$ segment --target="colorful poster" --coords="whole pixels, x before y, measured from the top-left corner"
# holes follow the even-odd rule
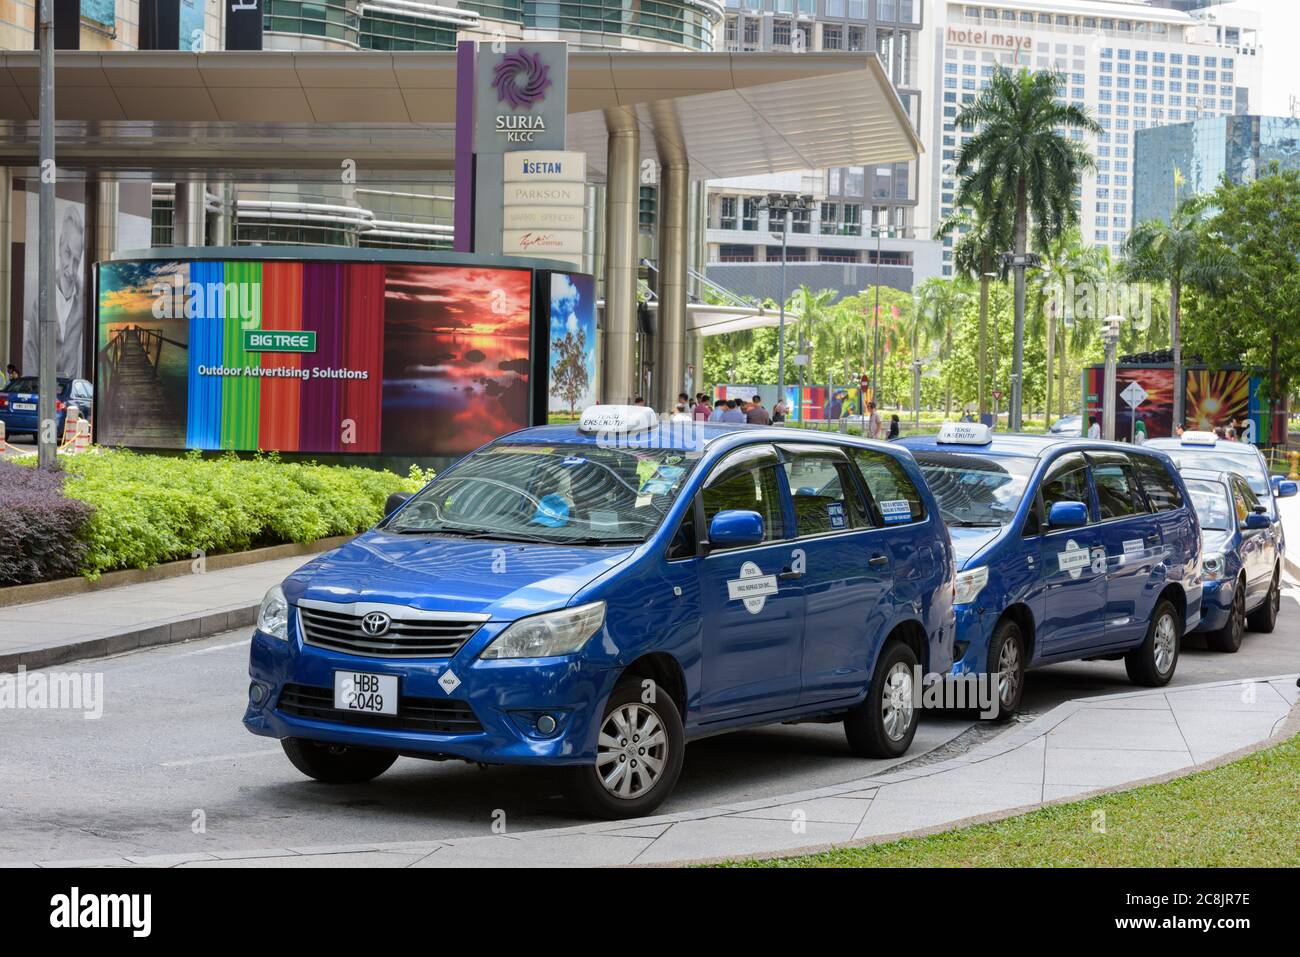
[[[1115,439],[1129,441],[1144,441],[1148,438],[1172,436],[1173,394],[1173,371],[1171,367],[1120,366],[1116,374],[1116,392]],[[1089,367],[1085,373],[1085,393],[1084,432],[1094,417],[1099,425],[1103,423],[1104,367]],[[1127,393],[1129,397],[1139,400],[1135,406],[1123,396]]]
[[[102,444],[147,447],[437,456],[463,454],[500,434],[529,425],[531,274],[529,270],[356,262],[243,261],[130,261],[102,263],[99,272],[97,440]]]
[[[595,283],[593,276],[581,274],[553,273],[550,278],[548,410],[550,414],[574,418],[586,407],[595,403],[599,394],[597,381]]]

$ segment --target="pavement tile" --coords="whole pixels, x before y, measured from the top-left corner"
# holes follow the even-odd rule
[[[1048,747],[1046,754],[1044,786],[1081,786],[1090,789],[1113,786],[1174,771],[1193,765],[1192,755],[1186,751],[1153,751]]]
[[[406,867],[421,859],[423,855],[417,852],[395,853],[380,851],[370,851],[347,854],[299,855],[256,858],[256,866],[260,868],[359,868]],[[210,859],[185,863],[180,867],[229,868],[245,866],[249,859]]]
[[[276,857],[294,856],[295,852],[286,848],[263,848],[259,849],[249,849],[233,851],[210,851],[209,853],[214,857],[221,860],[249,860]]]
[[[882,788],[873,801],[871,814],[875,814],[876,804],[886,809],[908,805],[916,802],[973,804],[989,810],[1004,807],[1016,807],[1039,802],[1041,798],[1041,779],[1020,782],[972,776],[965,769],[946,773],[932,780],[901,783]]]
[[[1271,684],[1252,681],[1244,681],[1235,685],[1204,689],[1191,689],[1167,695],[1172,709],[1177,716],[1187,711],[1238,712],[1286,712],[1290,703]]]
[[[1007,805],[1001,802],[920,800],[889,802],[873,801],[869,810],[854,832],[853,839],[876,837],[943,825],[967,818],[1001,811],[1007,807],[1039,803],[1039,792],[1035,791],[1033,800]]]
[[[1131,710],[1122,712],[1122,717],[1117,721],[1114,709],[1083,708],[1048,733],[1048,748],[1095,748],[1186,751],[1187,747],[1172,712]]]
[[[1290,704],[1293,705],[1300,701],[1300,686],[1298,688],[1295,680],[1289,677],[1270,682],[1270,686],[1284,699]]]
[[[850,840],[856,827],[850,824],[808,821],[797,831],[790,821],[777,821],[731,816],[706,821],[684,822],[675,825],[634,859],[637,865],[656,863],[729,857],[751,853],[778,852]]]
[[[503,837],[481,837],[450,844],[414,864],[415,867],[456,867],[470,865],[534,867],[575,866],[618,866],[630,863],[654,841],[650,838],[603,834],[580,834],[562,838],[535,838],[526,834],[515,838]]]
[[[870,798],[858,799],[840,796],[816,799],[802,802],[797,801],[733,815],[737,817],[794,822],[799,811],[803,813],[805,821],[814,822],[856,824],[861,821],[870,804]]]
[[[205,852],[182,853],[136,856],[128,856],[124,859],[135,865],[149,867],[169,867],[192,862],[211,861],[215,860],[215,856]]]

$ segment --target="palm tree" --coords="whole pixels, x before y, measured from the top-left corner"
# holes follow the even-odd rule
[[[1084,172],[1094,164],[1083,143],[1072,140],[1065,130],[1081,130],[1098,136],[1103,130],[1088,111],[1058,99],[1064,80],[1059,74],[1032,73],[1022,68],[1016,75],[1000,66],[973,103],[963,107],[953,122],[976,131],[959,149],[955,173],[960,177],[957,205],[978,208],[990,198],[1012,204],[1013,213],[1013,238],[1015,278],[1015,313],[1010,428],[1020,430],[1021,410],[1025,290],[1024,268],[1031,220],[1046,242],[1078,221],[1074,194]]]
[[[1201,217],[1205,202],[1201,197],[1188,197],[1177,203],[1168,223],[1160,220],[1147,220],[1136,225],[1126,240],[1124,272],[1133,281],[1168,282],[1170,337],[1174,370],[1174,423],[1182,426],[1184,419],[1184,391],[1181,386],[1182,376],[1180,297],[1183,286],[1189,283],[1212,291],[1231,275],[1231,267],[1228,261],[1213,254],[1204,236]]]
[[[1068,303],[1063,298],[1070,293],[1073,283],[1092,275],[1095,259],[1092,247],[1084,247],[1078,227],[1071,228],[1044,243],[1036,243],[1042,264],[1041,281],[1046,290],[1046,393],[1045,398],[1046,424],[1050,425],[1053,393],[1053,362],[1057,349],[1058,332],[1064,325],[1070,311]],[[1061,400],[1063,409],[1064,387],[1064,337],[1061,336]],[[1061,316],[1057,315],[1057,305],[1062,307]]]
[[[966,300],[966,293],[955,280],[933,277],[924,281],[918,288],[918,311],[925,316],[921,326],[927,340],[940,343],[939,355],[942,362],[947,362],[951,354],[954,322]],[[951,376],[946,375],[945,408],[945,418],[950,418],[952,397]]]
[[[990,202],[974,207],[972,212],[960,211],[944,220],[937,231],[938,238],[958,234],[953,249],[953,262],[956,273],[978,280],[980,289],[977,358],[978,364],[977,401],[980,418],[989,412],[987,382],[989,281],[996,271],[1004,281],[1008,272],[1001,259],[1002,252],[1010,245],[1011,225],[1008,205]]]

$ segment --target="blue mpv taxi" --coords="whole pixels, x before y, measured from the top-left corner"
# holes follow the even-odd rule
[[[1148,686],[1166,685],[1175,672],[1182,635],[1198,626],[1201,606],[1201,531],[1181,478],[1165,454],[1125,444],[1058,437],[993,433],[985,424],[945,423],[936,437],[912,437],[900,442],[912,451],[950,529],[956,554],[957,672],[997,674],[1000,712],[1010,715],[1020,704],[1027,667],[1075,659],[1124,659],[1130,680]]]
[[[572,795],[590,813],[611,818],[646,814],[669,794],[681,769],[685,741],[737,727],[805,719],[843,721],[851,751],[862,756],[898,756],[915,735],[918,670],[946,672],[953,666],[953,554],[938,508],[909,452],[884,443],[773,428],[689,423],[663,424],[644,407],[596,406],[575,426],[540,426],[500,438],[456,462],[367,533],[308,563],[266,594],[251,645],[249,703],[243,720],[251,732],[280,739],[292,764],[309,776],[326,782],[359,782],[379,776],[399,756],[564,767]]]

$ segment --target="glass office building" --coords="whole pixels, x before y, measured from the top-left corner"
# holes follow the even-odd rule
[[[1135,137],[1133,208],[1135,222],[1151,219],[1168,220],[1178,200],[1213,190],[1224,174],[1234,183],[1246,182],[1267,171],[1275,161],[1282,169],[1300,169],[1300,118],[1251,115],[1229,115],[1140,130]]]

